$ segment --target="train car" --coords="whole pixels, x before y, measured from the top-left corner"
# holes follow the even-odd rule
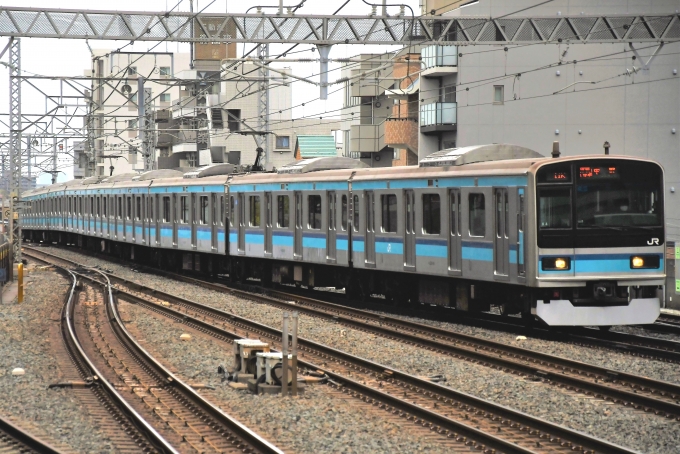
[[[351,298],[365,298],[376,293],[397,304],[436,304],[464,311],[485,311],[496,305],[503,314],[519,314],[552,325],[593,325],[604,326],[652,323],[658,317],[664,282],[664,226],[663,169],[654,161],[624,156],[581,156],[548,158],[523,147],[497,144],[444,150],[427,157],[419,166],[373,169],[347,158],[320,158],[295,162],[272,173],[236,174],[233,168],[203,168],[179,178],[152,178],[146,181],[80,184],[37,190],[25,195],[31,206],[31,222],[26,224],[27,236],[55,240],[49,233],[64,227],[81,246],[84,238],[101,238],[102,249],[114,249],[126,257],[146,260],[176,269],[228,273],[233,280],[260,279],[264,285],[276,283],[344,288]],[[97,194],[110,198],[108,228],[104,225],[106,198],[98,205]],[[53,211],[63,224],[57,226],[45,212]],[[48,200],[61,193],[62,207]]]

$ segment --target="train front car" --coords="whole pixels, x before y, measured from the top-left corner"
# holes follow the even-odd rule
[[[606,156],[566,158],[537,162],[529,173],[534,176],[536,229],[531,244],[535,250],[530,252],[536,259],[536,295],[531,312],[548,325],[605,326],[654,323],[659,314],[665,277],[664,262],[664,222],[663,171],[660,165],[652,161],[623,157]]]

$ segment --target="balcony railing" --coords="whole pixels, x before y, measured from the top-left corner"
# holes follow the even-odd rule
[[[457,66],[458,53],[457,46],[452,46],[432,45],[434,46],[429,46],[421,50],[421,56],[425,69],[436,67],[451,66]]]
[[[457,121],[457,103],[453,102],[438,102],[429,104],[421,105],[420,114],[420,127],[443,125],[455,125]]]

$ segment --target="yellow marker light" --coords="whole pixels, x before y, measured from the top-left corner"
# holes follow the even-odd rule
[[[556,260],[555,258],[555,268],[558,269],[566,269],[567,267],[567,262],[565,259],[561,258],[557,258]]]
[[[637,257],[632,257],[631,261],[633,268],[640,268],[644,266],[644,259],[641,257],[639,257],[635,256]]]

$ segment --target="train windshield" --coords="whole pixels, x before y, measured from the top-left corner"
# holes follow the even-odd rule
[[[662,226],[662,201],[660,195],[661,171],[658,166],[650,163],[618,161],[615,163],[580,165],[574,169],[575,183],[575,211],[577,228],[619,227],[625,228]]]

